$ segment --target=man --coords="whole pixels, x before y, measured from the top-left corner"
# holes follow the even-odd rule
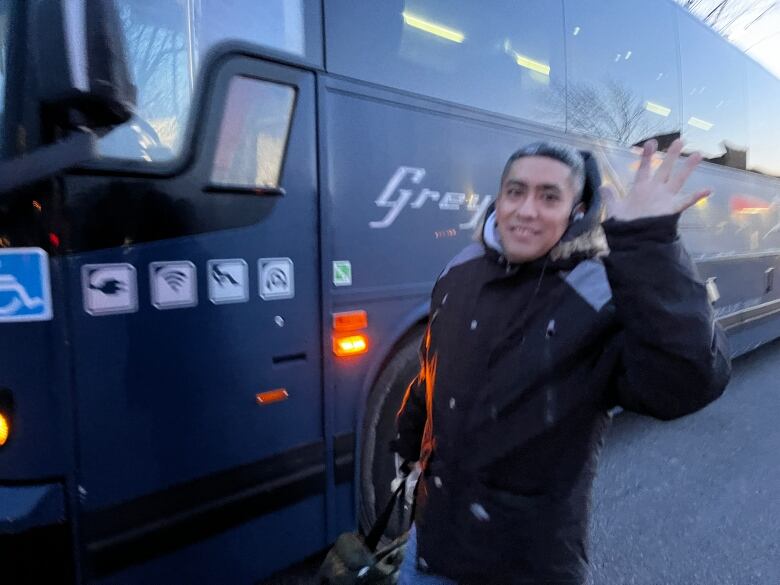
[[[707,293],[676,234],[679,214],[709,193],[681,194],[683,185],[702,157],[694,153],[675,171],[683,144],[676,140],[654,175],[650,166],[658,145],[651,140],[644,148],[634,184],[624,199],[604,189],[608,218],[603,224],[597,165],[591,157],[564,146],[533,144],[510,156],[502,176],[500,194],[485,223],[481,242],[470,245],[445,268],[434,287],[429,324],[422,348],[420,373],[410,386],[398,416],[397,453],[408,462],[419,461],[423,471],[418,484],[415,520],[399,584],[581,584],[586,580],[589,497],[610,408],[616,406],[666,420],[692,413],[719,397],[728,382],[730,367],[723,331],[714,322]]]

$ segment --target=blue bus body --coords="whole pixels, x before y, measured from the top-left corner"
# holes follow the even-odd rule
[[[327,40],[344,26],[348,2],[306,2],[301,23],[311,44],[297,55],[273,46],[215,41],[198,73],[187,125],[160,163],[133,156],[104,158],[46,184],[15,193],[0,209],[0,234],[10,247],[34,246],[48,252],[53,308],[51,321],[0,323],[0,386],[14,395],[9,443],[0,448],[0,555],[14,582],[32,583],[54,574],[64,582],[112,584],[147,583],[254,583],[328,546],[339,533],[356,528],[372,471],[361,468],[387,451],[377,440],[366,447],[367,410],[386,420],[393,407],[373,405],[377,383],[401,349],[414,341],[427,317],[429,291],[442,266],[471,241],[482,214],[495,196],[504,160],[521,145],[536,140],[561,141],[596,153],[607,181],[625,191],[639,158],[632,145],[580,135],[561,128],[348,75],[329,55]],[[713,197],[683,214],[680,233],[713,293],[715,311],[727,329],[735,356],[780,336],[780,299],[773,275],[780,267],[779,178],[710,162],[695,173],[689,188],[713,187]],[[269,181],[241,175],[242,130],[265,121],[261,105],[276,102],[285,116],[250,147],[269,154]],[[333,355],[334,313],[366,312],[368,352],[346,357]],[[218,296],[226,277],[219,267],[229,271],[237,296]],[[373,486],[372,507],[382,499],[382,487]]]

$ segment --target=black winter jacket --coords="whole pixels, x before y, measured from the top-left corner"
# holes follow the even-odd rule
[[[546,258],[524,265],[508,265],[493,234],[494,222],[488,217],[482,242],[470,245],[447,266],[434,287],[429,323],[421,351],[421,372],[410,386],[398,416],[396,449],[405,460],[421,460],[424,468],[417,491],[418,568],[467,584],[579,584],[585,581],[590,493],[611,406],[616,406],[666,420],[692,413],[720,396],[728,382],[730,367],[724,334],[713,318],[707,293],[677,235],[677,216],[604,223],[602,233],[592,160],[588,163],[588,214],[574,225]],[[595,256],[599,240],[605,233],[610,252],[603,260]]]

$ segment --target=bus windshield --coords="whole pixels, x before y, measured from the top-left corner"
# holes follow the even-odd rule
[[[119,0],[116,4],[125,38],[131,73],[138,92],[136,113],[130,122],[114,130],[101,140],[100,153],[105,156],[159,161],[174,158],[182,135],[182,127],[190,106],[194,76],[191,29],[189,24],[188,3],[181,0]]]

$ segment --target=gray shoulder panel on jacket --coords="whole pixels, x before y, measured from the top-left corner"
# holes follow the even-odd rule
[[[478,242],[474,242],[465,248],[450,261],[439,276],[439,280],[445,276],[452,268],[476,258],[484,254],[484,245]]]
[[[611,300],[612,296],[611,288],[609,283],[604,265],[599,260],[586,260],[578,264],[564,279],[586,302],[598,312]]]

